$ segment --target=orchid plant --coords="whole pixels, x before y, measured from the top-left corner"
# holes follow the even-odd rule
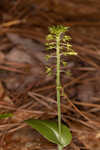
[[[35,129],[42,135],[51,142],[57,144],[58,146],[58,150],[61,150],[70,143],[72,139],[72,135],[68,127],[61,122],[61,88],[62,90],[61,82],[61,78],[60,80],[61,74],[61,65],[66,66],[67,66],[67,63],[64,58],[70,55],[77,55],[77,53],[72,49],[72,45],[70,43],[71,37],[65,34],[68,31],[69,27],[65,27],[61,25],[57,25],[59,26],[54,26],[49,28],[49,33],[46,39],[47,41],[46,45],[46,49],[49,53],[46,57],[47,60],[51,59],[53,57],[57,58],[56,59],[55,65],[56,63],[56,84],[57,102],[58,118],[58,122],[54,121],[47,120],[33,119],[29,119],[24,121]],[[46,71],[50,76],[52,72],[55,71],[52,66],[50,68],[50,64],[45,68],[47,69]],[[6,113],[8,114],[0,114],[0,119],[11,117],[14,115],[10,113]],[[53,55],[52,53],[53,51]]]

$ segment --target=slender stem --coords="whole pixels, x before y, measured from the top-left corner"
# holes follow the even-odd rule
[[[57,102],[58,116],[58,123],[59,137],[60,141],[61,139],[61,113],[60,100],[60,33],[58,37],[57,35],[56,42],[57,42],[56,45],[56,49],[57,63],[57,70],[56,77],[56,81],[57,95]],[[59,150],[61,150],[61,147],[60,149],[58,145]]]
[[[60,145],[58,145],[58,150],[62,150],[62,146]]]

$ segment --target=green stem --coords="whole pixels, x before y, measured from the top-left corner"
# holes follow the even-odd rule
[[[62,150],[63,149],[61,145],[58,145],[58,150]]]
[[[62,150],[62,146],[60,145],[58,145],[58,150]]]
[[[56,45],[56,49],[57,63],[57,70],[56,77],[56,81],[57,95],[57,102],[58,116],[58,123],[59,137],[60,141],[61,139],[61,113],[60,100],[60,85],[61,87],[60,82],[60,36],[61,35],[57,36],[56,41],[57,42]],[[61,148],[58,149],[61,150]]]

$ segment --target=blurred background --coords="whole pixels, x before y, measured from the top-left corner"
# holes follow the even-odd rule
[[[73,139],[71,143],[65,150],[99,150],[100,148],[100,73],[100,0],[36,0],[0,0],[0,113],[14,113],[13,118],[3,119],[0,120],[0,150],[51,150],[56,149],[56,145],[50,143],[46,140],[38,133],[24,123],[22,122],[26,119],[31,118],[50,119],[57,120],[56,92],[55,75],[48,77],[45,72],[45,67],[47,64],[45,57],[46,53],[45,48],[46,36],[48,33],[48,27],[55,25],[60,25],[69,26],[70,28],[68,33],[72,38],[71,44],[73,45],[73,49],[79,54],[77,56],[73,56],[66,58],[68,65],[64,69],[70,72],[69,76],[62,74],[61,81],[67,95],[67,97],[62,98],[61,102],[62,116],[62,122],[68,125],[73,135]]]

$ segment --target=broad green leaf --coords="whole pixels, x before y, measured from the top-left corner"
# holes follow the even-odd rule
[[[0,114],[0,119],[11,117],[14,115],[10,113],[3,113],[5,114]]]
[[[66,125],[62,124],[62,134],[60,139],[62,140],[59,140],[59,135],[57,122],[53,121],[44,120],[30,119],[28,120],[26,120],[24,121],[35,129],[42,135],[51,142],[62,146],[63,147],[68,146],[66,145],[70,144],[71,140],[72,140],[72,136],[70,131],[68,127]]]

